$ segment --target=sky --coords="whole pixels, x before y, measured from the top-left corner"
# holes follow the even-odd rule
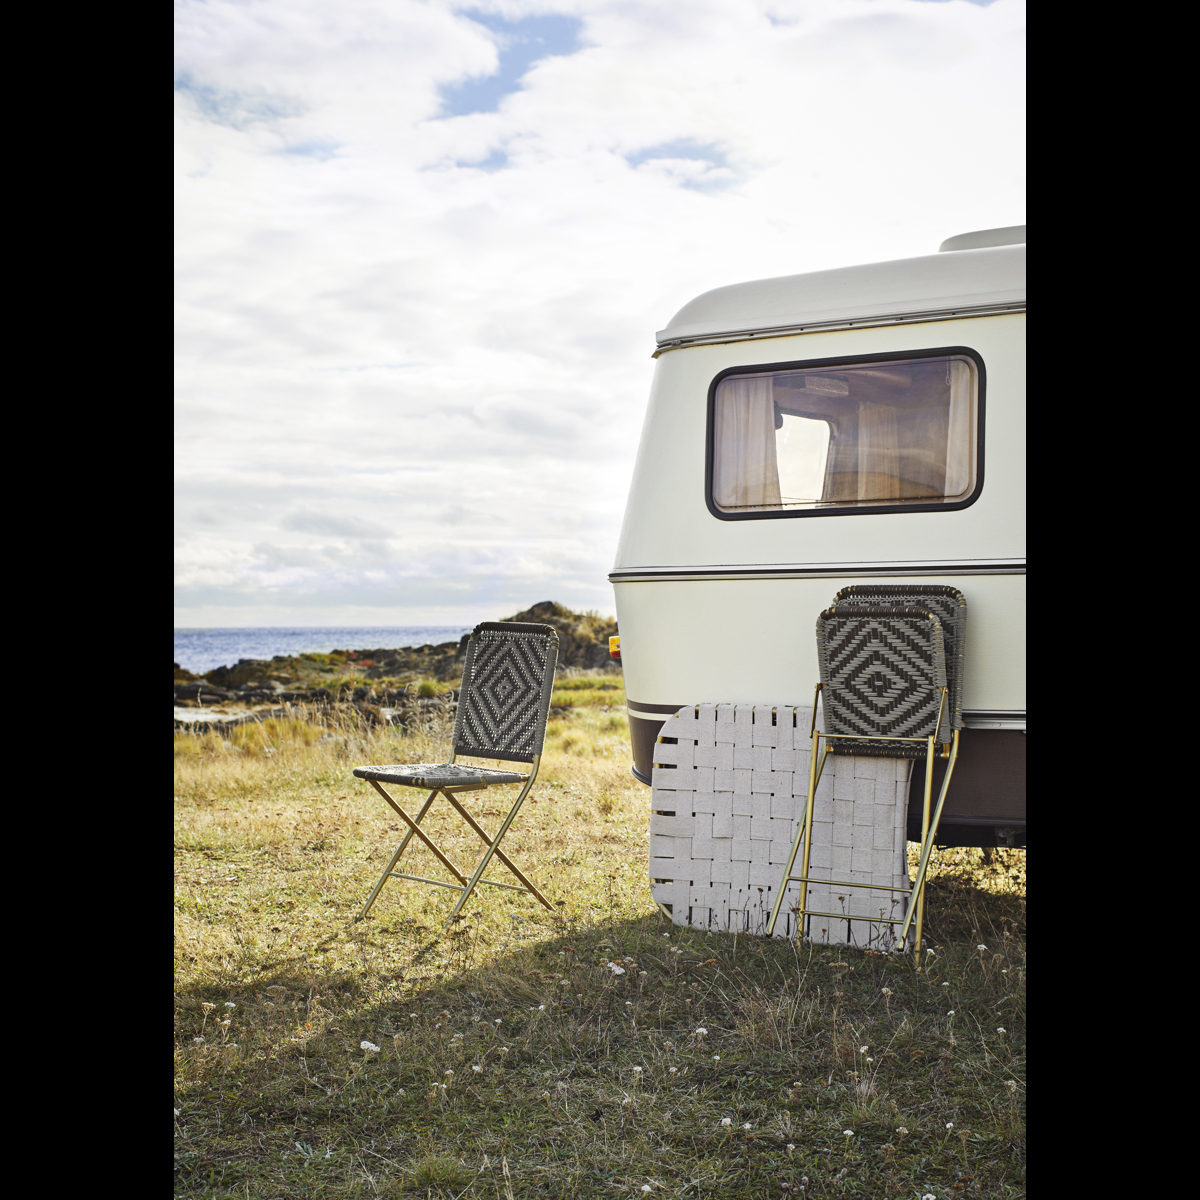
[[[1019,0],[510,0],[463,4],[447,0],[184,0],[176,5],[177,357],[175,626],[474,624],[547,599],[612,614],[611,567],[653,369],[654,334],[694,295],[729,283],[929,253],[956,232],[1024,223],[1024,3]]]

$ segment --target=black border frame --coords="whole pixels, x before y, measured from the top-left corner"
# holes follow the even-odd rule
[[[986,369],[982,356],[970,347],[954,346],[874,354],[848,355],[816,359],[731,367],[718,372],[709,385],[707,403],[705,465],[705,503],[711,515],[724,521],[876,515],[891,513],[937,512],[959,511],[975,503],[983,490],[985,461]],[[978,375],[977,422],[977,474],[975,487],[967,498],[954,502],[848,506],[813,509],[786,509],[731,513],[721,510],[712,497],[715,448],[715,397],[718,386],[730,376],[825,368],[846,365],[953,356],[966,356],[975,363]]]

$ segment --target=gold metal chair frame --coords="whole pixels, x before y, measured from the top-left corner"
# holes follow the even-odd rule
[[[950,746],[941,756],[949,759],[936,808],[931,817],[932,771],[937,739],[947,704],[948,686],[942,686],[938,717],[933,734],[927,738],[827,734],[816,730],[817,701],[824,684],[818,683],[815,690],[810,729],[810,770],[805,813],[797,832],[767,928],[767,937],[774,932],[788,884],[795,881],[802,884],[800,901],[797,907],[797,938],[802,937],[806,918],[814,916],[902,927],[896,944],[904,948],[915,914],[914,956],[919,969],[923,929],[924,885],[929,860],[957,757],[959,745],[959,731],[954,729]],[[815,794],[830,749],[829,742],[835,740],[926,743],[926,769],[923,804],[922,847],[916,877],[909,891],[909,902],[903,919],[818,912],[807,909],[807,885],[811,882],[833,887],[901,892],[905,889],[833,880],[809,879],[809,867]],[[791,874],[802,842],[804,847],[801,876]]]
[[[533,786],[540,767],[540,755],[533,755],[531,772],[523,778],[523,787],[495,837],[491,838],[456,797],[457,793],[486,790],[490,786],[485,779],[477,784],[449,785],[433,788],[415,818],[409,815],[377,780],[367,780],[409,827],[409,828],[355,920],[360,921],[366,917],[388,878],[404,879],[457,890],[460,894],[445,923],[444,930],[454,922],[478,884],[531,893],[547,910],[554,911],[553,905],[500,848],[500,844]],[[439,793],[443,795],[488,847],[469,880],[421,828],[421,824]],[[459,882],[453,883],[398,872],[394,869],[414,836],[428,848]],[[494,855],[520,880],[521,886],[483,878],[483,874]],[[456,755],[452,754],[448,766],[455,763]]]

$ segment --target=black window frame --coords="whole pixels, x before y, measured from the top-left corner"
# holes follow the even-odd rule
[[[890,513],[939,512],[959,511],[972,505],[978,500],[984,485],[986,370],[984,360],[978,351],[963,345],[906,351],[858,355],[849,355],[725,368],[714,377],[708,388],[706,428],[705,503],[711,515],[723,521],[880,515]],[[713,478],[715,454],[715,403],[717,389],[724,380],[733,376],[777,373],[948,356],[969,357],[975,364],[978,379],[977,412],[976,481],[972,492],[962,500],[947,502],[918,502],[906,504],[865,504],[803,509],[764,509],[747,512],[727,512],[716,505],[713,495]]]

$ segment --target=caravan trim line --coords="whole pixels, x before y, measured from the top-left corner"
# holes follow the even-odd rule
[[[850,320],[838,319],[725,331],[670,338],[659,342],[651,358],[656,358],[667,351],[694,346],[721,344],[763,338],[785,337],[804,333],[893,326],[999,315],[1024,313],[1028,309],[1025,301],[1004,304],[993,304],[929,310],[915,313],[872,316]]]
[[[607,575],[610,582],[644,582],[664,580],[827,578],[850,578],[961,575],[1026,575],[1026,558],[983,559],[764,565],[654,566],[615,569]]]

